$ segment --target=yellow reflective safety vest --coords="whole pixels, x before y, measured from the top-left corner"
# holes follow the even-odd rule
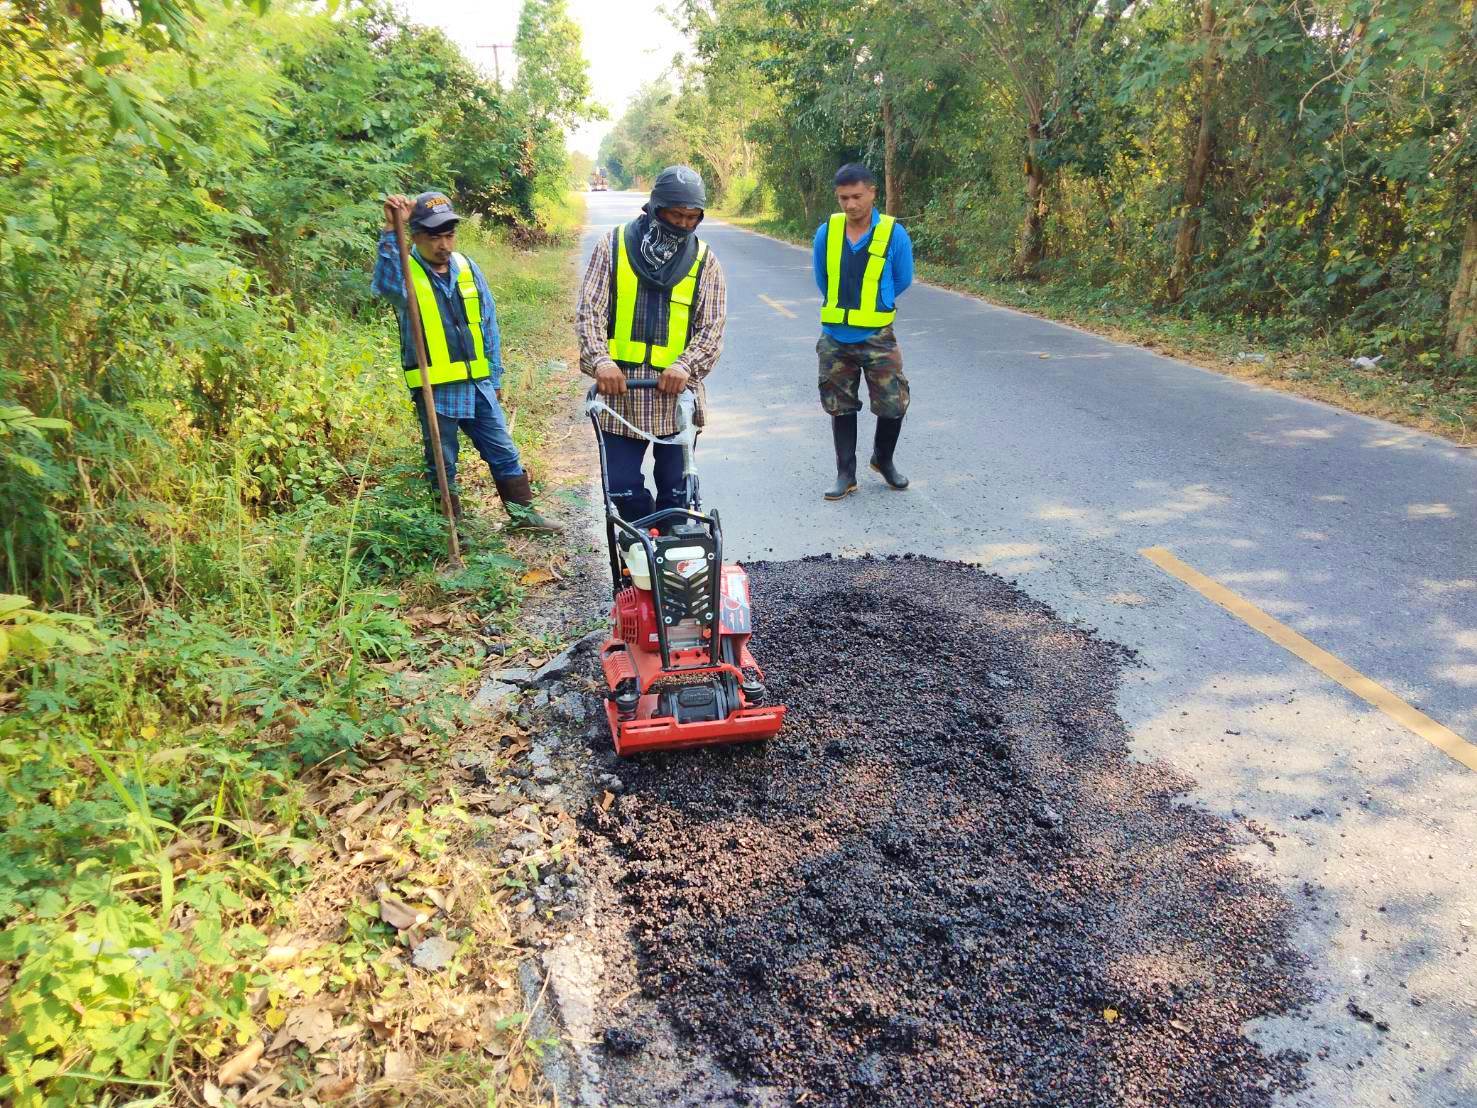
[[[820,319],[823,324],[841,324],[863,328],[882,328],[894,322],[896,312],[892,310],[881,310],[879,303],[880,284],[888,247],[896,221],[891,215],[881,215],[873,230],[860,290],[859,301],[856,305],[841,305],[843,252],[847,247],[845,213],[835,213],[828,219],[826,249],[827,293]]]
[[[665,342],[659,345],[635,339],[635,316],[639,279],[627,255],[625,225],[615,229],[613,248],[613,304],[610,318],[608,348],[610,357],[617,362],[663,369],[671,365],[685,350],[691,334],[691,312],[700,274],[707,256],[707,245],[699,239],[696,257],[687,275],[666,293],[668,322]],[[648,289],[648,295],[657,295],[657,290]]]
[[[469,361],[453,361],[450,355],[445,322],[429,276],[422,262],[413,257],[409,267],[414,296],[419,309],[428,360],[428,377],[432,385],[463,380],[474,380],[487,377],[490,373],[481,327],[480,298],[468,259],[459,253],[453,253],[452,258],[457,270],[457,290],[466,313],[467,326],[473,343],[473,358]],[[421,387],[421,376],[419,367],[405,368],[404,375],[407,387],[414,389]]]

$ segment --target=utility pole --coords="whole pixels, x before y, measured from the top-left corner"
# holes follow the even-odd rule
[[[512,50],[514,44],[502,43],[491,43],[487,44],[477,44],[477,49],[489,49],[493,51],[494,57],[495,80],[499,88],[502,88],[500,61],[500,55],[499,51],[503,49]]]

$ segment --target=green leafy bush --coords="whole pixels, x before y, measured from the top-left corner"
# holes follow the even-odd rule
[[[41,611],[34,608],[28,597],[0,592],[0,666],[31,660],[46,660],[58,652],[81,654],[91,653],[95,645],[96,625],[91,619],[66,613]]]
[[[496,225],[541,217],[540,180],[564,166],[542,95],[562,95],[556,83],[507,93],[483,79],[440,33],[411,26],[385,6],[365,5],[330,14],[300,6],[153,3],[111,11],[89,2],[0,7],[0,390],[0,974],[0,1103],[30,1106],[172,1102],[182,1059],[198,1074],[261,1032],[247,996],[269,982],[253,965],[269,922],[290,906],[319,817],[306,807],[302,774],[325,761],[355,766],[367,741],[441,736],[464,719],[469,643],[420,641],[406,613],[408,592],[421,603],[460,588],[484,612],[514,603],[517,567],[489,527],[458,580],[438,579],[445,527],[422,491],[418,427],[401,383],[392,313],[367,294],[382,195],[440,184],[482,218],[466,248],[510,253]],[[499,305],[519,328],[542,327],[563,287],[544,278],[567,264],[562,257],[498,284]],[[514,372],[505,387],[519,403],[528,374]]]

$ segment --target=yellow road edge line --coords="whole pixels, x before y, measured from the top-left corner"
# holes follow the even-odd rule
[[[764,294],[759,294],[758,298],[767,305],[784,316],[790,318],[798,318],[795,313],[790,310],[785,306],[775,301]]]
[[[1477,745],[1413,707],[1389,690],[1310,641],[1223,585],[1189,566],[1162,547],[1142,548],[1139,553],[1167,573],[1188,585],[1241,621],[1264,635],[1469,769],[1477,771]]]

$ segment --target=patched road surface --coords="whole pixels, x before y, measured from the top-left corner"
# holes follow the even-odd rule
[[[914,396],[896,459],[914,487],[895,494],[864,469],[871,417],[862,416],[862,491],[835,505],[819,498],[833,474],[828,430],[815,395],[816,301],[808,252],[710,220],[702,229],[729,276],[730,316],[725,356],[708,383],[712,416],[698,448],[706,505],[721,509],[729,557],[786,561],[755,572],[761,662],[792,683],[795,723],[769,748],[651,761],[627,771],[629,801],[599,833],[631,878],[610,891],[635,926],[631,1019],[675,1021],[688,1095],[810,1103],[1153,1103],[1477,1105],[1477,772],[1459,758],[1477,736],[1477,457],[1431,437],[1236,381],[1140,350],[923,285],[903,297],[897,327]],[[1017,584],[1020,598],[986,576],[967,586],[1021,624],[1011,635],[965,611],[939,633],[952,642],[1058,642],[1066,655],[993,688],[965,658],[955,687],[931,661],[879,675],[866,659],[900,648],[863,612],[830,611],[791,560],[819,554],[924,555],[981,566]],[[1158,548],[1347,667],[1342,685],[1144,556]],[[611,1009],[610,1072],[636,1103],[659,1103],[661,1037],[644,1047]],[[879,572],[909,567],[873,598],[938,613],[936,584],[913,563],[875,562]],[[641,198],[618,192],[590,197],[591,237],[637,212]],[[1429,721],[1425,734],[1349,691],[1366,677]],[[869,739],[872,708],[916,704],[910,733],[894,715]],[[1076,759],[1068,741],[1076,711],[1091,717]],[[1044,828],[1028,814],[1040,796],[1061,820]],[[668,853],[636,855],[643,826]],[[817,641],[786,621],[830,620]],[[1098,684],[1073,690],[1068,675],[1092,670]]]

